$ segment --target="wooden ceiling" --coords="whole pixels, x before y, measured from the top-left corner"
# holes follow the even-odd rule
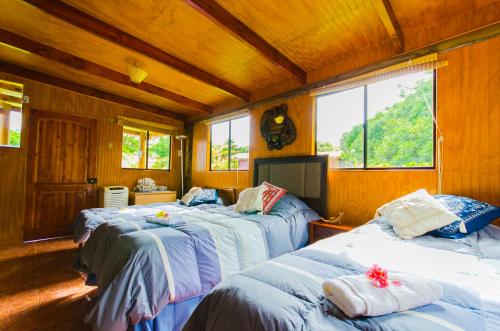
[[[310,82],[307,77],[309,73],[335,61],[385,45],[392,47],[394,54],[427,43],[437,24],[444,38],[458,29],[446,24],[450,17],[459,17],[464,29],[474,28],[476,24],[499,21],[499,1],[485,0],[383,0],[279,1],[257,0],[171,0],[167,1],[145,0],[63,0],[0,0],[0,54],[0,61],[87,86],[92,89],[164,110],[165,114],[184,117],[196,114],[208,114],[219,105],[238,100],[248,100],[252,93],[284,80],[295,80],[302,84]],[[138,85],[131,83],[127,76],[128,67],[135,64],[148,72],[145,81]],[[479,11],[486,18],[477,23],[475,14]]]

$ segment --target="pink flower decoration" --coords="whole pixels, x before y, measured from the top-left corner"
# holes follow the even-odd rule
[[[366,276],[372,281],[373,285],[379,288],[384,288],[388,286],[389,285],[388,280],[388,276],[387,271],[383,269],[379,266],[375,264],[367,271]]]

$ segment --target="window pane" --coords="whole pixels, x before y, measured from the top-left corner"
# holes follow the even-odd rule
[[[170,153],[171,139],[170,135],[159,133],[149,132],[148,157],[148,169],[155,169],[170,170]]]
[[[122,168],[144,168],[145,166],[143,159],[145,156],[141,150],[141,139],[144,139],[145,133],[134,131],[124,127],[123,131],[122,148]],[[142,145],[145,145],[144,142]]]
[[[249,116],[245,116],[231,121],[231,159],[230,170],[249,170],[249,140],[250,132],[249,134],[250,123]]]
[[[11,146],[16,147],[20,147],[21,131],[22,119],[22,115],[20,111],[10,111],[9,120],[9,140],[8,145]]]
[[[368,85],[368,110],[367,133],[367,167],[433,167],[433,122],[432,118],[433,106],[433,71],[407,75]]]
[[[317,98],[317,154],[329,154],[330,168],[356,168],[363,167],[363,146],[364,132],[363,128],[364,116],[364,87],[357,88],[322,96]]]
[[[229,158],[228,160],[229,152],[229,121],[219,123],[211,125],[211,151],[210,170],[229,170]]]
[[[22,115],[23,84],[20,84],[4,80],[0,80],[0,145],[12,147],[20,147],[21,139]]]

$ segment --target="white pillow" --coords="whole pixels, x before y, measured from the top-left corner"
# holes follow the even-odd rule
[[[263,211],[263,203],[262,196],[264,188],[262,185],[257,187],[252,188],[248,188],[244,190],[240,193],[239,198],[236,205],[234,209],[237,212],[246,212]]]
[[[404,239],[410,239],[425,234],[430,231],[446,226],[457,220],[457,216],[449,211],[424,189],[422,189],[399,198],[384,205],[377,210],[377,215],[384,217],[393,227],[394,232],[400,237]]]
[[[201,187],[193,187],[181,198],[181,202],[189,206],[190,203],[201,190],[202,190]]]

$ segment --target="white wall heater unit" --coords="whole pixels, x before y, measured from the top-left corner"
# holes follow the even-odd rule
[[[102,188],[100,192],[100,207],[115,207],[120,208],[128,206],[128,202],[129,196],[128,188],[123,186],[108,186]]]

